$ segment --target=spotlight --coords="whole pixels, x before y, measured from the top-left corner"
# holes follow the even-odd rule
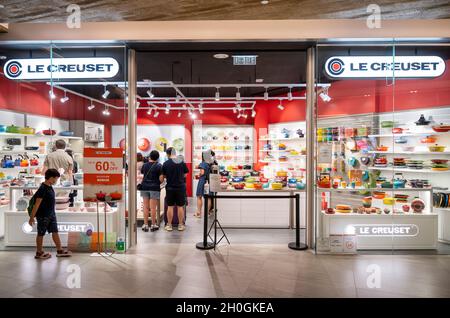
[[[197,116],[193,111],[190,115],[190,116],[192,119],[196,119],[197,117]]]
[[[103,115],[108,116],[110,115],[110,112],[106,106],[103,112],[102,111]]]
[[[292,93],[291,89],[292,89],[290,86],[288,94],[288,100],[291,101],[292,101]]]
[[[269,4],[269,0],[262,0],[261,3],[262,5],[266,5]]]
[[[180,113],[182,112],[178,112],[178,113],[177,117],[180,118],[182,114]]]
[[[95,107],[95,105],[91,102],[90,106],[88,106],[88,110],[90,111],[94,109]]]
[[[147,93],[147,94],[150,98],[154,98],[155,95],[153,94],[151,89],[148,89],[146,93]]]
[[[155,111],[154,116],[154,118],[157,118],[159,116],[159,112],[157,111]]]
[[[282,104],[281,99],[278,106],[277,105],[278,109],[283,110],[284,110],[284,106]]]
[[[324,102],[328,102],[331,101],[331,97],[326,93],[322,92],[319,95],[319,96]]]
[[[187,108],[186,104],[183,104],[182,108],[183,107],[185,110]]]
[[[241,94],[239,90],[240,89],[238,86],[236,94],[236,98],[237,100],[241,100]]]
[[[166,105],[165,114],[169,114],[170,112],[170,104],[168,104]]]
[[[215,94],[215,101],[220,101],[220,95],[219,88],[217,88],[217,90]]]
[[[245,113],[243,113],[242,116],[243,118],[247,118],[249,116]]]
[[[150,109],[147,111],[147,115],[151,115],[152,111],[152,109]]]
[[[242,118],[242,115],[240,111],[237,116],[238,120],[241,116]]]
[[[269,97],[269,95],[267,89],[268,89],[266,86],[266,90],[264,94],[264,100],[267,101]]]
[[[53,91],[54,90],[50,90],[49,93],[49,95],[51,99],[55,99],[56,97],[56,96]]]
[[[233,113],[236,114],[237,112],[237,108],[233,108]]]
[[[256,115],[256,111],[254,110],[252,110],[251,116],[254,118]]]
[[[136,108],[139,108],[140,107],[140,103],[138,100],[136,103]]]
[[[61,103],[64,103],[68,101],[69,99],[68,95],[67,97],[67,93],[65,90],[65,94],[64,97],[60,99]]]
[[[105,99],[109,96],[110,92],[109,89],[108,91],[105,84],[105,90],[103,94],[102,93],[102,98]]]
[[[175,101],[178,103],[180,99],[180,96],[178,95],[176,95],[176,97]]]

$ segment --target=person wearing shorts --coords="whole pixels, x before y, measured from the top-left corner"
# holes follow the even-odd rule
[[[158,162],[159,158],[159,151],[153,150],[150,154],[149,162],[146,163],[142,166],[141,171],[143,177],[141,185],[141,195],[143,199],[144,225],[143,223],[142,230],[148,233],[149,229],[148,222],[149,210],[150,208],[152,222],[150,230],[153,232],[159,229],[156,218],[157,208],[160,198],[160,185],[161,183],[160,178],[162,171],[162,165]]]
[[[52,238],[56,246],[57,252],[57,257],[64,257],[71,256],[70,252],[62,249],[61,242],[58,232],[58,227],[55,209],[55,193],[53,187],[57,182],[61,174],[55,169],[47,169],[45,173],[45,180],[34,195],[34,203],[28,224],[33,227],[36,218],[37,222],[36,252],[35,259],[47,259],[51,257],[51,253],[44,252],[43,247],[43,239],[47,232],[52,234]]]
[[[174,210],[174,206],[177,206],[179,224],[177,229],[181,231],[185,230],[184,218],[185,214],[184,208],[186,204],[186,177],[189,171],[187,166],[184,161],[177,157],[175,149],[173,147],[169,147],[166,152],[169,159],[165,161],[162,167],[162,172],[161,181],[166,180],[166,197],[168,206],[167,217],[168,222],[164,229],[167,231],[173,231],[172,224]]]

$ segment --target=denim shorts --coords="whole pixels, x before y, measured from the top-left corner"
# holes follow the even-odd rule
[[[159,200],[160,198],[160,192],[158,191],[141,191],[141,195],[143,198],[150,199],[154,199]]]

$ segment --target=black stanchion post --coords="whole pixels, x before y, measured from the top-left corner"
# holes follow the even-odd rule
[[[209,242],[207,241],[208,233],[208,203],[209,195],[205,193],[204,199],[205,197],[204,212],[204,216],[203,214],[204,220],[204,224],[203,241],[196,244],[196,248],[203,250],[206,250],[214,248],[214,243]]]
[[[296,227],[295,229],[296,233],[296,241],[288,244],[288,247],[295,250],[305,250],[309,247],[305,244],[300,242],[300,196],[298,192],[296,195],[295,193],[295,207]]]

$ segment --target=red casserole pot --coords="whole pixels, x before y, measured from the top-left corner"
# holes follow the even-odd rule
[[[450,129],[450,125],[444,125],[440,124],[442,125],[432,126],[432,129],[437,132],[448,132]]]
[[[400,134],[404,132],[402,131],[405,129],[401,128],[393,128],[392,131],[392,133],[396,134]]]
[[[44,130],[41,132],[45,135],[56,135],[56,131],[55,130],[47,129],[49,130]]]

